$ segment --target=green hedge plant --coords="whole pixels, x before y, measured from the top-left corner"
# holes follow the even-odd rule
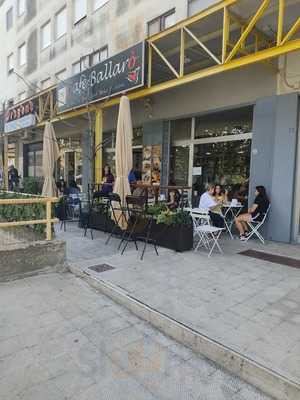
[[[19,204],[15,205],[13,204],[11,205],[0,205],[0,222],[28,221],[33,220],[39,220],[46,219],[46,204]],[[13,193],[0,192],[0,199],[27,199],[30,197],[17,193],[11,194]],[[41,236],[45,231],[45,224],[39,224],[37,225],[26,226],[26,228],[29,228]]]

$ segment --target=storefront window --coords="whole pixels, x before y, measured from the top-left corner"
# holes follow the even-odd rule
[[[209,183],[218,183],[226,187],[248,182],[250,170],[251,140],[239,140],[237,141],[229,141],[217,143],[211,143],[195,145],[194,152],[194,167],[197,173],[194,177],[194,189],[201,193],[203,192],[206,184]]]
[[[240,135],[238,134],[248,133],[252,131],[253,112],[253,107],[245,107],[243,108],[227,111],[201,116],[196,118],[195,125],[195,138],[198,139],[225,136]]]
[[[189,166],[189,146],[177,146],[175,147],[171,147],[170,160],[170,175],[169,184],[179,186],[188,186]]]
[[[185,118],[171,121],[171,141],[170,160],[169,185],[188,186],[189,170],[189,145],[191,137],[192,118]]]
[[[24,149],[24,176],[33,177],[42,177],[43,175],[42,164],[42,148],[43,144],[41,143],[33,143],[35,144],[30,144],[25,146]]]
[[[190,140],[191,138],[191,126],[192,120],[193,119],[189,118],[187,119],[183,119],[171,121],[171,143],[176,143],[177,141]]]
[[[116,135],[115,131],[105,132],[103,136],[103,165],[109,165],[113,174],[115,174],[115,157]],[[133,152],[133,167],[137,172],[137,178],[140,178],[142,167],[142,153],[143,135],[143,131],[142,127],[133,128],[133,137],[132,146],[134,147]]]
[[[82,156],[81,141],[79,137],[71,137],[69,138],[59,139],[60,157],[57,164],[56,173],[56,180],[63,179],[69,184],[71,181],[75,180],[78,185],[82,185]]]

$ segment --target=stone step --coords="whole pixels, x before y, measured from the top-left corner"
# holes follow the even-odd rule
[[[270,369],[212,339],[164,314],[133,297],[123,289],[109,282],[102,279],[91,271],[81,269],[74,264],[68,266],[72,273],[81,278],[82,278],[94,288],[112,299],[123,306],[142,319],[146,321],[166,335],[219,365],[226,370],[257,388],[266,394],[278,400],[300,400],[300,385]]]

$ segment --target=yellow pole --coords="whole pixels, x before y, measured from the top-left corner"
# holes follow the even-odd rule
[[[239,39],[232,50],[228,56],[225,61],[226,63],[230,61],[231,61],[247,38],[255,26],[258,21],[264,14],[270,3],[270,0],[263,0],[263,1],[253,17],[252,18],[248,24],[244,29]]]
[[[49,199],[46,204],[46,218],[47,222],[46,229],[46,239],[47,241],[51,241],[52,237],[52,222],[51,224],[52,216],[51,218],[52,211],[51,206],[51,202]]]
[[[227,55],[227,48],[229,39],[230,29],[230,18],[229,13],[227,7],[224,7],[223,22],[223,32],[222,51],[222,62],[224,65]]]
[[[295,23],[291,28],[290,30],[283,39],[281,43],[282,44],[284,44],[291,39],[296,32],[300,29],[300,16]]]
[[[180,53],[180,77],[182,77],[184,76],[185,58],[185,32],[183,28],[181,30],[181,36]]]
[[[150,43],[148,43],[148,82],[147,82],[149,89],[152,85],[152,74],[153,54],[152,47]]]
[[[278,19],[277,38],[277,45],[279,46],[281,44],[283,36],[284,20],[285,2],[285,0],[279,0],[279,10]]]
[[[103,164],[102,155],[102,147],[101,145],[103,141],[103,110],[101,109],[97,109],[95,113],[95,183],[97,184],[101,184],[102,180],[102,169],[103,167],[102,162]]]
[[[3,175],[4,189],[7,190],[8,190],[8,137],[6,134],[4,137],[4,151],[3,168]]]

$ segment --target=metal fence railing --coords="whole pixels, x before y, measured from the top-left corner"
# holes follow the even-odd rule
[[[58,200],[57,198],[35,197],[37,196],[15,194],[8,192],[2,192],[0,198],[0,230],[4,229],[22,227],[30,226],[31,227],[42,227],[42,231],[45,232],[47,241],[51,241],[53,237],[53,232],[52,228],[53,224],[58,222],[58,219],[53,217],[53,206]]]

